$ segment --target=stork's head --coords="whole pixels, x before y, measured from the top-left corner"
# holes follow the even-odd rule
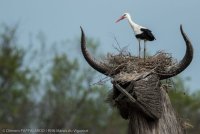
[[[129,13],[124,13],[116,22],[116,23],[126,18],[130,18],[131,17]]]

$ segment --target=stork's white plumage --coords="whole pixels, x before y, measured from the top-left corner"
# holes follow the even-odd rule
[[[128,21],[130,25],[134,32],[135,36],[137,39],[139,43],[139,59],[140,57],[140,53],[141,49],[140,42],[142,39],[144,42],[144,58],[145,60],[146,46],[146,41],[151,41],[155,40],[155,38],[151,31],[152,30],[150,30],[147,28],[139,25],[134,22],[131,18],[130,14],[128,13],[124,13],[123,16],[120,17],[116,22],[116,23],[126,18]]]

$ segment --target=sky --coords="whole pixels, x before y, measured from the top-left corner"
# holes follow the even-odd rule
[[[116,53],[116,49],[112,46],[116,44],[115,38],[116,38],[121,47],[127,47],[130,52],[134,55],[137,55],[138,51],[138,43],[134,36],[133,32],[127,21],[122,21],[116,24],[115,22],[123,13],[128,12],[131,14],[133,20],[137,23],[151,29],[157,40],[153,42],[148,42],[147,47],[147,52],[154,55],[157,51],[162,50],[169,53],[178,60],[181,60],[185,52],[185,45],[179,30],[180,24],[182,24],[185,31],[191,40],[194,48],[194,58],[190,66],[179,75],[183,77],[190,77],[191,81],[187,83],[187,86],[194,91],[200,89],[199,82],[200,70],[199,72],[200,64],[200,46],[199,42],[200,28],[199,26],[200,22],[200,1],[194,0],[167,0],[163,1],[159,0],[152,0],[150,1],[140,0],[83,0],[16,0],[18,1],[11,0],[0,0],[0,24],[5,23],[12,26],[19,22],[19,41],[23,44],[28,44],[30,33],[33,35],[37,35],[39,31],[43,31],[49,42],[64,40],[73,40],[76,38],[80,38],[80,26],[82,26],[87,37],[91,37],[100,41],[99,52],[104,54],[109,53]],[[78,52],[72,49],[70,54],[75,54]],[[81,44],[70,44],[78,46]],[[81,58],[83,60],[81,54],[78,54]]]

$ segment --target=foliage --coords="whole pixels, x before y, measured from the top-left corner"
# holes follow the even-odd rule
[[[187,88],[185,84],[186,80],[183,79],[179,77],[176,77],[174,81],[175,89],[174,88],[170,89],[169,96],[170,94],[171,101],[174,107],[182,121],[184,121],[187,129],[187,133],[190,134],[198,134],[200,131],[200,125],[199,127],[200,121],[200,98],[200,92],[198,91],[195,92],[191,94]]]
[[[30,70],[24,67],[22,69],[24,55],[24,51],[21,49],[17,48],[15,35],[16,35],[16,27],[12,28],[5,26],[3,28],[4,32],[0,35],[0,108],[1,106],[0,113],[0,128],[6,127],[7,128],[20,128],[24,127],[31,122],[32,107],[35,103],[30,99],[31,97],[31,91],[35,86],[37,82],[34,77],[30,72]]]
[[[101,134],[104,129],[109,132],[114,130],[110,128],[110,124],[113,124],[114,129],[118,124],[113,123],[113,118],[115,114],[109,109],[108,105],[106,105],[104,101],[106,97],[107,92],[106,90],[106,86],[91,86],[91,82],[95,77],[95,73],[93,70],[82,67],[82,69],[77,60],[69,60],[67,55],[64,54],[60,55],[56,55],[53,59],[53,65],[50,70],[51,76],[51,80],[47,85],[45,94],[39,106],[40,112],[39,116],[40,121],[38,121],[39,125],[38,127],[43,128],[55,128],[66,129],[64,128],[73,129],[82,129],[87,130],[91,133]]]
[[[70,129],[87,129],[91,133],[101,134],[102,132],[106,134],[114,133],[117,134],[124,134],[127,129],[127,121],[123,120],[115,109],[111,109],[104,101],[108,93],[109,86],[91,85],[94,78],[95,80],[97,76],[94,70],[85,65],[85,61],[80,61],[80,59],[71,59],[69,53],[64,53],[66,54],[56,52],[56,55],[50,56],[53,57],[49,68],[45,68],[49,79],[42,79],[41,73],[33,70],[28,62],[24,60],[30,51],[23,49],[17,44],[17,27],[13,27],[3,26],[0,32],[0,109],[0,128],[20,129],[23,128],[37,128]],[[187,132],[195,134],[195,133],[199,132],[200,116],[200,92],[197,91],[192,94],[186,89],[185,80],[178,77],[174,81],[175,85],[169,92],[173,104],[180,117],[185,119],[195,127]],[[88,42],[92,53],[96,53],[98,44],[98,42],[94,42],[91,38]],[[41,55],[36,55],[39,53],[34,53],[34,55],[38,61],[38,65],[42,60]],[[51,53],[49,48],[43,55],[47,55]],[[45,49],[47,45],[44,40],[43,44]],[[39,65],[38,70],[42,70]],[[44,65],[46,65],[46,61],[44,61]],[[40,98],[38,102],[38,97]]]

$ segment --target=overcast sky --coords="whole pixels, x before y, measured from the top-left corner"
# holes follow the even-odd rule
[[[113,48],[113,44],[116,44],[114,37],[116,37],[121,47],[128,46],[128,50],[133,54],[137,54],[138,47],[137,42],[131,29],[126,20],[116,24],[115,21],[125,12],[129,12],[136,23],[147,27],[152,30],[157,40],[153,42],[148,42],[148,53],[153,54],[159,50],[165,50],[163,51],[173,54],[171,55],[179,60],[183,57],[185,50],[185,45],[180,33],[179,28],[180,24],[183,24],[183,28],[190,38],[193,44],[194,50],[195,50],[193,63],[180,75],[184,77],[191,77],[192,79],[188,86],[193,90],[200,89],[199,82],[200,70],[200,45],[199,41],[200,29],[199,25],[200,23],[200,1],[194,0],[167,0],[163,1],[159,0],[117,0],[50,0],[0,0],[0,23],[5,23],[9,25],[20,24],[20,30],[19,28],[20,35],[19,42],[28,43],[29,33],[35,35],[40,31],[44,32],[49,42],[59,41],[65,39],[73,40],[76,37],[80,37],[80,25],[83,27],[87,36],[100,40],[100,52],[105,53],[110,52],[112,53],[117,51]]]

